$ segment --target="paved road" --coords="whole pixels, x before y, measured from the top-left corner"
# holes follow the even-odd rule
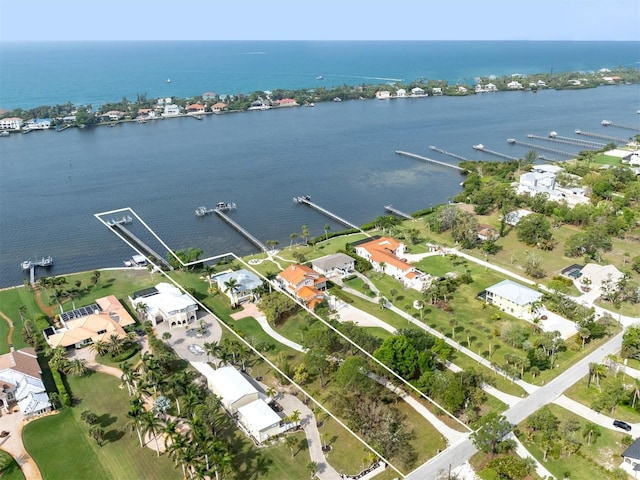
[[[544,405],[551,403],[563,394],[565,390],[585,376],[588,372],[588,364],[593,362],[600,363],[607,355],[617,353],[621,348],[623,332],[621,332],[595,351],[589,354],[546,385],[541,387],[505,412],[506,419],[514,424],[518,424]],[[421,466],[405,478],[413,480],[434,480],[440,471],[446,471],[451,467],[457,466],[470,458],[477,450],[470,439],[468,439],[451,447]]]

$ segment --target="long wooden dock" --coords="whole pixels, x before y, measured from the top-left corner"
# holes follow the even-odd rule
[[[355,229],[368,236],[360,227],[339,216],[320,206],[311,201],[309,195],[294,197],[294,202],[299,204],[303,204],[308,206],[322,213],[328,217],[350,228]]]
[[[577,146],[583,149],[599,150],[606,145],[603,143],[595,142],[584,140],[577,139],[573,139],[569,137],[559,136],[555,132],[551,132],[548,137],[531,134],[528,134],[527,137],[533,139]]]
[[[406,156],[434,164],[450,168],[457,170],[464,173],[465,170],[459,166],[450,164],[419,155],[412,153],[399,150],[396,150],[395,153],[401,155]]]
[[[578,129],[574,132],[578,135],[582,135],[601,139],[606,140],[613,142],[617,144],[625,144],[629,142],[629,140],[611,136],[580,130]]]
[[[111,228],[119,230],[148,254],[154,257],[157,262],[161,263],[170,270],[175,270],[164,257],[159,254],[125,227],[123,223],[113,223],[115,224],[109,225]]]
[[[398,216],[404,218],[412,220],[414,219],[411,215],[395,208],[391,205],[385,205],[385,210]]]
[[[538,151],[544,151],[568,157],[569,158],[574,158],[576,155],[572,153],[566,152],[552,148],[520,141],[511,138],[506,140],[510,144],[514,144],[524,146],[532,149]]]
[[[520,160],[516,157],[511,156],[500,152],[495,151],[485,148],[483,144],[479,144],[473,146],[474,149],[480,151],[485,152],[494,156],[508,160],[513,161],[517,161]]]
[[[603,120],[601,123],[602,126],[610,126],[629,130],[636,131],[640,131],[640,128],[633,126],[621,124],[606,120]]]
[[[470,160],[463,156],[453,153],[447,151],[432,145],[433,146],[429,146],[430,149],[437,152],[450,157],[457,159],[461,161],[470,161]]]
[[[216,214],[223,220],[235,229],[256,246],[264,252],[268,252],[269,248],[249,232],[232,219],[221,209],[215,208],[214,213]]]

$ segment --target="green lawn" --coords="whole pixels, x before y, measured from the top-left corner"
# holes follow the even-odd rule
[[[520,439],[534,457],[539,461],[554,475],[559,479],[563,478],[564,472],[571,472],[571,479],[609,478],[601,467],[610,470],[617,467],[622,463],[620,454],[627,448],[620,440],[627,435],[604,428],[600,428],[601,435],[588,447],[581,430],[576,433],[576,437],[582,443],[578,451],[569,457],[563,456],[556,458],[549,456],[547,462],[542,461],[544,456],[539,446],[539,439],[537,435],[532,442],[527,441],[524,435],[518,435]],[[551,404],[548,406],[554,415],[563,423],[570,419],[578,420],[583,425],[587,424],[586,420],[559,406]],[[525,423],[518,425],[519,430],[523,431]]]
[[[25,446],[36,462],[46,479],[67,479],[72,471],[75,478],[90,478],[94,480],[124,478],[148,479],[167,478],[180,478],[181,474],[174,466],[171,460],[164,454],[157,458],[154,450],[140,446],[136,436],[131,437],[123,432],[123,427],[127,421],[126,414],[129,408],[129,399],[126,389],[119,389],[120,381],[114,377],[95,373],[83,378],[68,377],[69,386],[78,403],[76,407],[63,409],[60,413],[30,422],[23,431],[23,435]],[[105,432],[105,442],[101,447],[88,436],[88,426],[79,419],[83,410],[90,410],[98,415],[101,427]],[[52,445],[64,445],[64,449],[51,448]]]
[[[0,474],[0,478],[3,480],[25,480],[25,477],[20,467],[14,458],[11,463],[4,468]],[[4,451],[7,455],[12,456],[8,452]]]
[[[581,403],[589,408],[599,395],[600,391],[593,378],[590,387],[587,387],[587,376],[576,383],[565,392],[566,396]],[[626,421],[632,423],[636,423],[640,422],[640,412],[627,405],[618,405],[613,412],[607,410],[602,412],[605,415]],[[601,388],[604,390],[607,385],[613,381],[612,374],[607,372],[606,376],[600,380]],[[623,382],[632,385],[634,379],[625,376]],[[623,375],[618,374],[619,378]]]

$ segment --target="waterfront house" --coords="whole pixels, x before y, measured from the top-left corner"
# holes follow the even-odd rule
[[[496,85],[492,83],[488,83],[484,88],[486,92],[493,92],[497,91],[497,87]]]
[[[51,128],[51,119],[47,118],[41,119],[35,118],[37,119],[28,120],[24,126],[25,129],[32,130],[45,130]]]
[[[175,116],[180,115],[180,108],[178,105],[169,103],[170,104],[165,104],[163,114],[163,116]]]
[[[476,93],[483,93],[487,91],[481,83],[477,83],[479,84],[476,84],[474,89]]]
[[[125,115],[125,113],[120,111],[116,111],[112,110],[104,113],[99,116],[102,122],[107,121],[117,121],[122,119]]]
[[[222,292],[229,298],[232,305],[252,300],[254,296],[254,290],[260,286],[262,282],[258,276],[252,272],[244,269],[240,269],[235,271],[229,270],[220,273],[212,277],[212,281],[216,282],[218,289]],[[228,288],[229,284],[235,284],[234,288]]]
[[[335,276],[344,276],[354,271],[355,267],[355,260],[351,257],[343,253],[338,253],[318,258],[312,261],[312,268],[317,272],[329,278]]]
[[[23,417],[27,418],[42,414],[51,410],[51,404],[41,377],[42,373],[37,358],[35,349],[28,347],[16,351],[11,347],[10,352],[0,356],[0,404],[5,413],[9,413],[13,407],[17,405]]]
[[[406,97],[406,90],[401,88],[397,90],[395,96],[398,98],[402,98]]]
[[[196,320],[198,305],[190,296],[171,284],[162,282],[153,287],[140,291],[134,293],[128,300],[137,311],[144,310],[143,317],[151,321],[154,327],[161,322],[165,322],[169,324],[170,328],[177,326],[187,326],[191,323]]]
[[[394,278],[402,282],[405,287],[421,291],[430,283],[433,277],[418,270],[401,257],[404,255],[406,247],[404,243],[389,237],[376,237],[354,245],[356,254],[364,258],[370,262],[375,271],[381,272]]]
[[[468,89],[466,87],[459,85],[457,87],[458,93],[462,94],[466,94],[468,93]]]
[[[433,87],[432,90],[432,95],[437,96],[443,95],[443,92],[441,87]]]
[[[24,119],[17,117],[10,117],[6,118],[0,119],[0,129],[5,130],[19,130],[24,123]]]
[[[274,103],[276,107],[290,107],[299,106],[295,99],[289,98],[283,98],[285,99],[276,100]]]
[[[520,82],[516,81],[512,81],[507,84],[507,88],[512,89],[519,89],[517,90],[523,89],[523,85]]]
[[[186,113],[189,114],[200,114],[205,113],[205,107],[202,105],[197,103],[195,104],[191,104],[186,107]]]
[[[151,119],[156,118],[156,111],[153,109],[144,108],[140,108],[137,112],[137,118],[147,119]]]
[[[221,102],[214,103],[211,107],[212,112],[217,113],[219,113],[227,109],[227,105],[225,103]]]
[[[293,264],[282,271],[277,275],[276,279],[280,286],[296,297],[311,309],[324,300],[324,295],[323,291],[326,290],[326,278],[322,275],[307,266],[298,264]]]
[[[417,97],[422,96],[426,96],[425,91],[425,90],[419,87],[415,87],[411,89],[412,96]]]
[[[376,98],[380,100],[385,100],[391,98],[391,95],[389,91],[385,90],[383,91],[377,91],[375,94]]]
[[[546,83],[542,80],[538,80],[537,83],[537,87],[542,88],[546,87],[547,86]]]
[[[49,326],[43,331],[46,342],[53,348],[60,346],[64,348],[80,348],[98,341],[107,341],[113,334],[122,339],[126,337],[125,327],[135,324],[135,321],[115,296],[112,295],[96,299],[94,304],[59,314],[60,327]]]
[[[539,302],[543,294],[510,280],[505,280],[490,287],[485,290],[485,303],[494,305],[503,311],[517,318],[528,320],[532,318],[536,314]]]

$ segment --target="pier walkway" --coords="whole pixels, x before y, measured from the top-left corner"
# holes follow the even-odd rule
[[[621,124],[606,120],[603,120],[601,123],[602,126],[610,126],[629,130],[636,131],[640,131],[640,128],[633,126]]]
[[[406,156],[427,162],[457,170],[461,172],[465,171],[464,169],[456,165],[449,164],[445,162],[443,162],[419,155],[399,150],[396,150],[395,153],[401,155]]]
[[[587,149],[598,150],[604,147],[606,145],[604,143],[588,141],[587,140],[573,139],[569,137],[560,136],[553,132],[548,135],[548,137],[531,134],[528,134],[527,137],[533,139],[566,144],[576,146]]]
[[[395,208],[391,205],[387,205],[383,208],[389,212],[394,214],[400,217],[405,218],[410,220],[414,220],[414,218],[409,214]]]
[[[175,270],[164,257],[156,252],[149,246],[144,242],[136,236],[128,229],[124,225],[124,223],[115,223],[113,224],[108,224],[110,228],[116,230],[120,230],[122,234],[126,235],[131,240],[134,242],[143,250],[148,254],[154,257],[157,262],[161,263],[170,270]]]
[[[475,145],[472,147],[476,150],[488,153],[489,154],[508,160],[514,161],[518,161],[520,159],[516,157],[515,157],[495,151],[485,148],[484,145],[478,144],[480,145]]]
[[[575,134],[587,136],[601,139],[613,142],[617,144],[624,144],[628,143],[629,139],[624,139],[617,137],[610,136],[591,132],[579,130],[575,130]]]
[[[265,252],[269,252],[269,248],[249,232],[232,219],[227,215],[226,215],[222,209],[216,208],[214,211],[218,216],[235,229],[256,246],[260,249]]]
[[[335,214],[312,202],[311,202],[310,195],[294,197],[294,201],[299,204],[303,204],[308,206],[324,214],[330,218],[350,228],[355,229],[369,237],[370,235],[365,232],[358,226]]]
[[[435,146],[429,146],[430,149],[437,152],[451,157],[457,159],[461,161],[470,161],[470,160],[463,156],[446,151]]]
[[[537,151],[544,151],[557,154],[558,155],[562,155],[569,158],[574,158],[576,155],[572,153],[566,152],[548,147],[543,146],[520,141],[511,138],[506,141],[510,144],[519,145],[527,147]]]

